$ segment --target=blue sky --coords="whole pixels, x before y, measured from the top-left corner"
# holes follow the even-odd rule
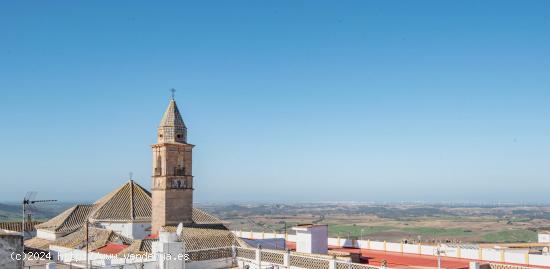
[[[38,197],[65,200],[94,200],[126,181],[131,170],[137,182],[150,188],[151,160],[150,145],[155,142],[156,128],[169,99],[169,88],[177,88],[176,99],[189,129],[189,141],[196,145],[194,154],[195,200],[199,202],[239,201],[397,201],[550,202],[550,72],[550,1],[199,1],[192,3],[180,1],[157,3],[142,1],[13,1],[0,4],[0,147],[1,181],[0,200],[19,200],[28,189],[40,192]]]

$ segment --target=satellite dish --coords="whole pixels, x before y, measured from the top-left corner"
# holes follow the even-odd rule
[[[177,227],[176,232],[177,236],[180,237],[181,237],[183,230],[183,224],[180,222]]]

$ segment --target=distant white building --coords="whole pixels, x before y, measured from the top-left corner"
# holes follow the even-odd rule
[[[538,242],[541,243],[550,243],[550,231],[540,231],[538,234]]]

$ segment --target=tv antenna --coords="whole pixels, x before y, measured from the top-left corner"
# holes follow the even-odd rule
[[[21,230],[23,238],[25,238],[26,226],[25,228],[26,218],[29,225],[32,225],[32,214],[35,208],[34,205],[37,203],[42,203],[55,202],[58,200],[35,200],[37,193],[34,191],[28,191],[23,200],[22,206],[23,212],[22,221],[22,225]]]

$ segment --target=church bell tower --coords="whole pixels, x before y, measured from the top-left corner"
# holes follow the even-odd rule
[[[151,234],[157,234],[160,228],[164,226],[176,226],[181,222],[185,224],[192,222],[193,190],[192,161],[192,150],[194,145],[187,143],[187,129],[182,118],[175,101],[172,97],[159,125],[157,133],[157,143],[152,145],[153,159],[152,192],[152,229]]]

